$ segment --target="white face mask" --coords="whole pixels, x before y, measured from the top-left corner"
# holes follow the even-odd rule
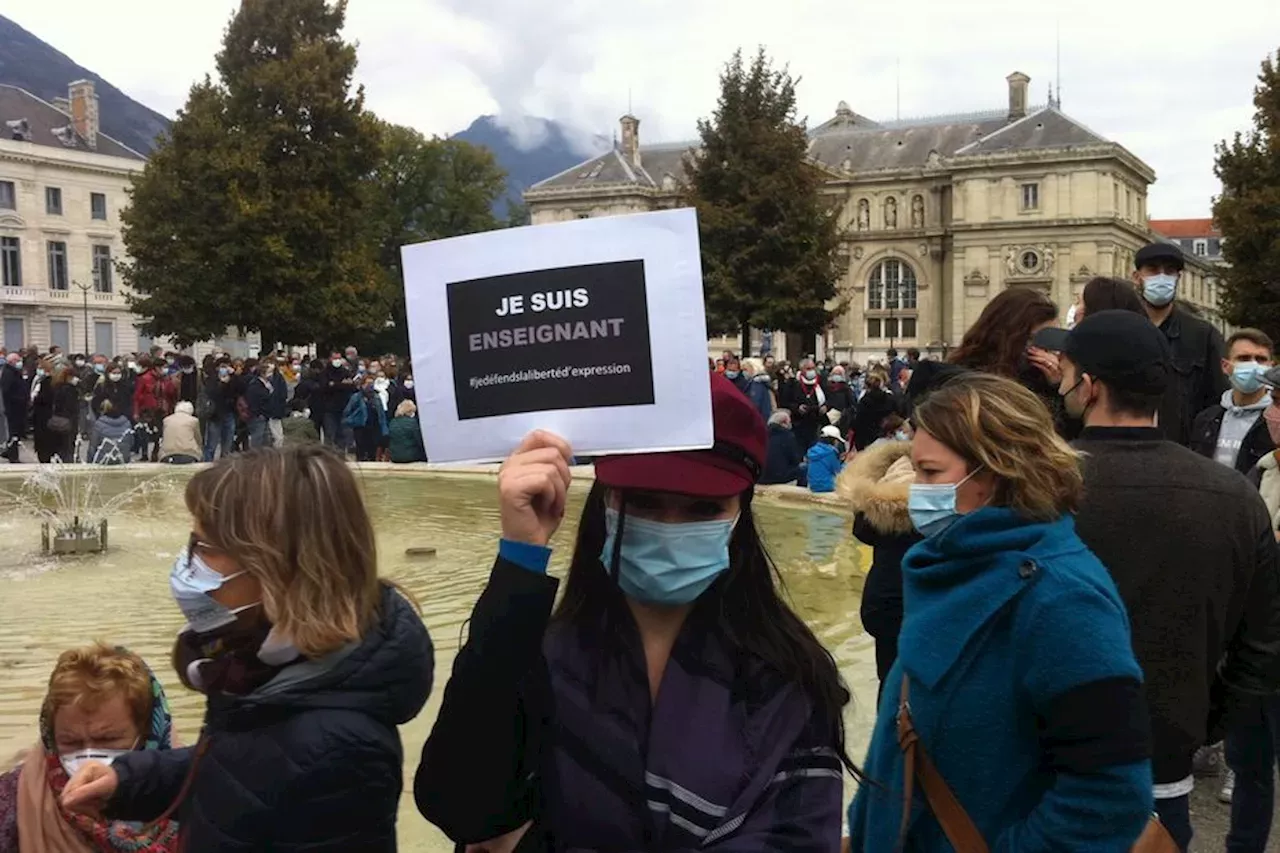
[[[389,385],[389,381],[384,378],[377,378],[374,383],[375,390],[381,391],[386,390]]]
[[[86,748],[77,751],[60,755],[59,759],[68,776],[71,777],[88,762],[98,762],[110,765],[117,757],[126,754],[132,750],[97,748]]]
[[[414,380],[410,379],[404,380],[404,386],[406,389],[410,389],[414,388]]]

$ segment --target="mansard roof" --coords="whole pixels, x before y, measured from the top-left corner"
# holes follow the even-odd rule
[[[834,118],[810,130],[809,158],[835,172],[861,173],[913,169],[940,164],[943,157],[955,162],[964,157],[1037,150],[1064,149],[1113,144],[1060,111],[1055,104],[1032,108],[1024,118],[1011,120],[1005,110],[878,122],[855,113],[842,101]],[[531,191],[586,189],[601,187],[633,186],[642,189],[662,189],[667,175],[678,182],[684,177],[683,156],[698,146],[698,142],[640,146],[641,168],[629,164],[618,147],[532,186]]]

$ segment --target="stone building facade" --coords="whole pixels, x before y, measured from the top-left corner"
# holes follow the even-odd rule
[[[1121,145],[1100,136],[1063,113],[1056,100],[1038,108],[1028,105],[1030,77],[1016,72],[1007,78],[1008,107],[984,113],[883,122],[867,119],[842,102],[833,117],[810,131],[809,160],[826,175],[825,193],[838,212],[842,238],[841,292],[849,298],[849,309],[818,340],[774,340],[773,351],[793,357],[804,351],[861,361],[881,357],[890,345],[941,355],[958,343],[990,299],[1003,288],[1017,286],[1041,289],[1065,311],[1088,280],[1097,275],[1130,276],[1136,250],[1154,238],[1147,219],[1147,190],[1156,178],[1151,168]],[[524,196],[534,224],[679,206],[684,156],[691,144],[641,146],[638,118],[623,117],[619,144],[604,154],[533,186]],[[1190,255],[1179,296],[1214,318],[1219,298],[1213,267]],[[735,340],[710,340],[709,352],[738,348]]]
[[[116,264],[125,259],[120,214],[128,206],[130,180],[145,167],[146,157],[101,132],[98,101],[92,81],[78,81],[69,85],[68,97],[51,104],[18,87],[0,84],[0,344],[11,350],[35,345],[44,351],[56,343],[66,352],[117,354],[145,350],[154,343],[169,346],[168,340],[153,341],[139,333],[140,318],[131,312]],[[256,339],[230,335],[216,343],[223,349],[245,355],[256,350]],[[190,351],[199,358],[215,347],[211,342]]]

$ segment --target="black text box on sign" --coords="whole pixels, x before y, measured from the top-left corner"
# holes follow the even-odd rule
[[[644,261],[629,260],[533,271],[448,283],[447,294],[458,420],[540,411],[653,404],[654,396]]]

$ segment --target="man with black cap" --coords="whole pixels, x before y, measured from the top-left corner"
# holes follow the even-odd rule
[[[1266,508],[1256,491],[1238,473],[1162,438],[1154,424],[1171,376],[1169,345],[1159,328],[1131,311],[1109,310],[1090,315],[1071,330],[1048,329],[1036,334],[1034,345],[1059,352],[1063,376],[1059,389],[1068,413],[1083,420],[1084,430],[1075,445],[1083,454],[1085,497],[1076,520],[1080,537],[1110,570],[1129,613],[1135,654],[1144,671],[1152,737],[1156,808],[1163,822],[1184,850],[1190,843],[1189,795],[1193,786],[1192,757],[1198,747],[1221,740],[1228,722],[1259,697],[1280,689],[1280,559]]]
[[[1157,242],[1145,246],[1136,253],[1133,278],[1149,318],[1163,334],[1169,345],[1172,373],[1160,406],[1158,427],[1166,439],[1185,446],[1190,443],[1192,422],[1197,414],[1216,404],[1228,387],[1225,377],[1219,369],[1225,350],[1221,334],[1212,325],[1177,306],[1175,300],[1179,278],[1185,267],[1185,259],[1179,247],[1173,243]]]

